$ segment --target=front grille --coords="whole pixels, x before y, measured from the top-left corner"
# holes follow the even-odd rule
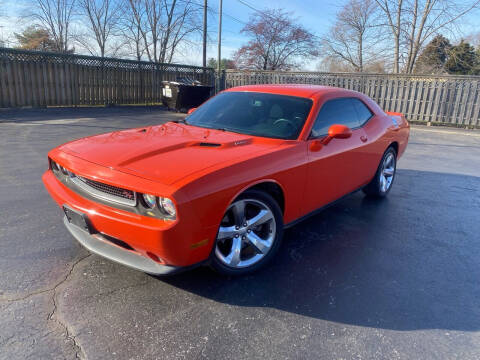
[[[76,177],[87,185],[97,190],[105,193],[110,195],[122,198],[129,200],[135,200],[135,194],[133,191],[113,186],[89,179],[78,176]]]
[[[77,175],[64,167],[51,160],[50,161],[50,166],[57,179],[70,188],[78,193],[88,195],[111,203],[115,203],[132,207],[136,207],[137,203],[137,193],[131,190],[106,184],[98,181],[93,180]]]
[[[79,188],[92,196],[111,202],[119,203],[123,205],[134,206],[136,205],[136,194],[134,191],[110,185],[104,183],[78,176],[69,171],[68,176],[71,182]]]

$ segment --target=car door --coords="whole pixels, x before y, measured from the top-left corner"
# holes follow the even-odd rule
[[[396,128],[394,124],[388,121],[384,121],[385,115],[381,114],[377,115],[362,101],[359,100],[355,103],[365,135],[368,139],[363,152],[365,159],[365,170],[368,172],[369,178],[368,180],[372,179],[376,172],[384,151],[393,140],[391,138],[384,136],[389,124],[392,128]]]
[[[308,142],[308,159],[307,184],[305,206],[305,214],[329,203],[357,189],[367,181],[368,176],[364,168],[365,155],[364,150],[367,139],[361,125],[355,103],[356,98],[335,98],[324,102],[314,122]],[[309,145],[327,136],[329,127],[334,124],[339,124],[347,126],[352,130],[352,136],[345,139],[333,139],[327,144],[319,147]]]

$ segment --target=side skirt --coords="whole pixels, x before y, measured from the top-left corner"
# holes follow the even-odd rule
[[[286,229],[294,226],[310,217],[318,214],[324,210],[342,201],[351,196],[362,189],[365,186],[361,186],[361,187],[325,205],[311,212],[306,214],[295,220],[289,223],[284,225],[285,230]]]

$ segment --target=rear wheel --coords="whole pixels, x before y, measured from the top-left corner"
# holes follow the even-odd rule
[[[215,245],[212,255],[212,267],[223,274],[232,275],[241,275],[255,271],[265,265],[274,255],[278,249],[283,235],[283,223],[281,211],[276,201],[268,194],[260,191],[250,190],[239,196],[228,208],[219,227]]]
[[[363,188],[364,193],[370,196],[377,197],[385,197],[389,192],[393,184],[396,172],[396,152],[393,147],[389,147],[385,152],[380,163],[376,173],[374,177],[370,183]]]

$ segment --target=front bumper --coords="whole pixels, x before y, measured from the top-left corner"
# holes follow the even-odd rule
[[[116,262],[147,273],[155,275],[166,275],[175,273],[185,269],[188,267],[180,267],[163,265],[134,251],[128,250],[109,242],[105,237],[100,234],[90,234],[76,226],[69,223],[66,217],[64,217],[64,223],[66,227],[75,239],[82,245],[91,252]]]
[[[197,266],[209,258],[216,232],[216,228],[204,228],[198,221],[194,211],[189,208],[189,203],[181,205],[182,220],[166,221],[121,210],[84,198],[66,186],[57,179],[51,170],[47,170],[42,179],[46,188],[59,207],[67,206],[86,215],[93,230],[91,234],[67,222],[66,227],[80,243],[92,252],[133,268],[152,274],[169,274]],[[125,243],[127,247],[118,246],[112,239]]]

